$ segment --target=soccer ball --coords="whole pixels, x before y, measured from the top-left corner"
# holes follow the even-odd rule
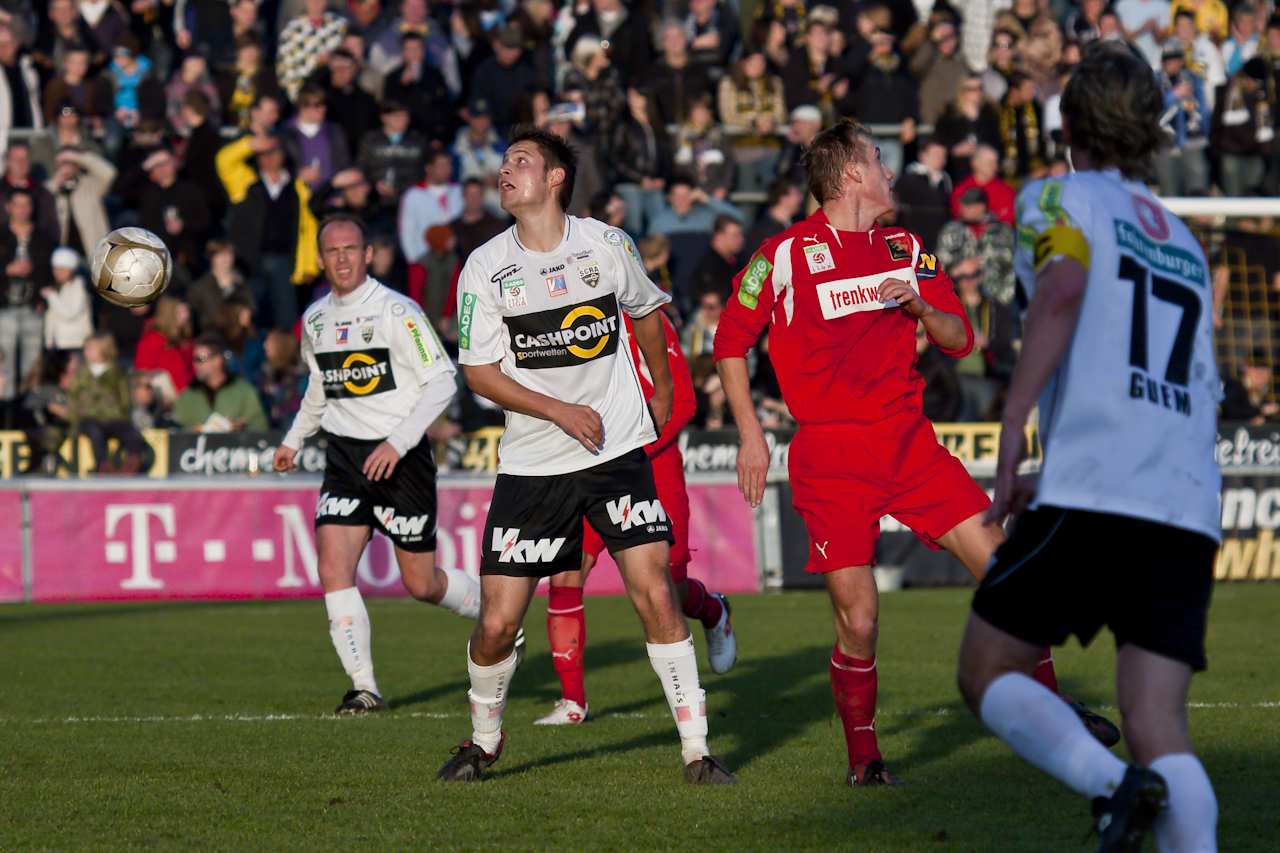
[[[167,288],[172,276],[172,261],[168,249],[159,237],[146,229],[135,227],[124,227],[111,232],[98,243],[94,250],[91,261],[91,281],[97,292],[105,299],[120,306],[129,307],[145,304],[154,300]]]

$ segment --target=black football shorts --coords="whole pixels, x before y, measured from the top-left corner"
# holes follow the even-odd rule
[[[1202,534],[1138,518],[1042,505],[1020,517],[1008,541],[1000,546],[973,600],[973,611],[994,626],[1025,641],[1039,645],[1060,645],[1073,633],[1086,646],[1105,623],[1111,630],[1118,647],[1127,643],[1185,663],[1198,671],[1206,667],[1204,643],[1207,611],[1212,589],[1217,542]]]
[[[429,441],[424,440],[410,450],[396,465],[390,477],[374,482],[361,472],[365,461],[382,440],[361,440],[328,435],[325,472],[316,511],[315,527],[330,524],[375,527],[389,537],[397,547],[410,553],[435,552],[437,522],[436,469]]]
[[[618,458],[581,471],[545,476],[522,476],[498,474],[482,542],[481,574],[527,577],[543,577],[581,568],[584,516],[601,537],[611,554],[639,545],[657,541],[674,542],[671,525],[657,494],[651,463],[643,449],[636,449]]]

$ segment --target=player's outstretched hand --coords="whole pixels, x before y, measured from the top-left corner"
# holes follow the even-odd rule
[[[604,438],[603,423],[599,414],[592,407],[564,403],[552,419],[561,429],[578,440],[589,452],[596,453],[602,448]]]
[[[297,450],[281,445],[277,449],[273,457],[272,467],[274,471],[285,473],[295,470],[296,466],[294,462]]]
[[[363,475],[374,481],[390,477],[401,457],[400,453],[388,442],[384,441],[376,447],[372,453],[368,456],[362,470]]]
[[[1020,513],[1030,501],[1025,494],[1025,483],[1020,483],[1017,474],[1018,467],[1026,457],[1027,451],[1025,429],[1004,424],[1002,428],[992,504],[983,521],[988,524],[1002,524],[1008,515]]]
[[[770,463],[770,451],[762,433],[740,435],[741,442],[737,460],[738,488],[753,508],[759,505],[762,500],[768,470]]]
[[[898,279],[888,278],[880,284],[878,290],[881,303],[896,300],[897,305],[917,317],[922,317],[931,310],[931,306],[922,299],[909,283]]]

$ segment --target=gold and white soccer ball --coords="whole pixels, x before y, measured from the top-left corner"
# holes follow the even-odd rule
[[[142,305],[153,301],[167,288],[172,276],[172,259],[163,241],[153,233],[140,227],[124,227],[111,232],[98,243],[94,250],[90,263],[91,280],[96,291],[107,301],[126,307]]]

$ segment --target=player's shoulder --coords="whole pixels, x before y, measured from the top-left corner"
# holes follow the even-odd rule
[[[582,218],[568,215],[568,228],[577,231],[579,236],[589,243],[609,249],[627,251],[631,251],[635,245],[634,241],[626,231],[610,224],[594,218]]]
[[[314,301],[303,311],[302,320],[304,326],[313,326],[322,321],[323,316],[331,312],[333,307],[332,297],[332,293],[326,293],[318,299]]]
[[[1032,180],[1023,186],[1017,197],[1016,209],[1018,223],[1040,219],[1052,223],[1068,220],[1080,228],[1086,227],[1098,212],[1113,208],[1119,199],[1128,194],[1122,182],[1112,174],[1090,170]]]
[[[375,279],[376,287],[371,302],[376,302],[382,305],[393,319],[411,316],[421,316],[423,312],[421,306],[408,296],[389,287]]]
[[[784,230],[765,239],[761,244],[755,254],[769,259],[771,263],[780,249],[806,242],[810,245],[821,242],[826,242],[832,233],[828,226],[811,218],[806,218],[789,226]]]

